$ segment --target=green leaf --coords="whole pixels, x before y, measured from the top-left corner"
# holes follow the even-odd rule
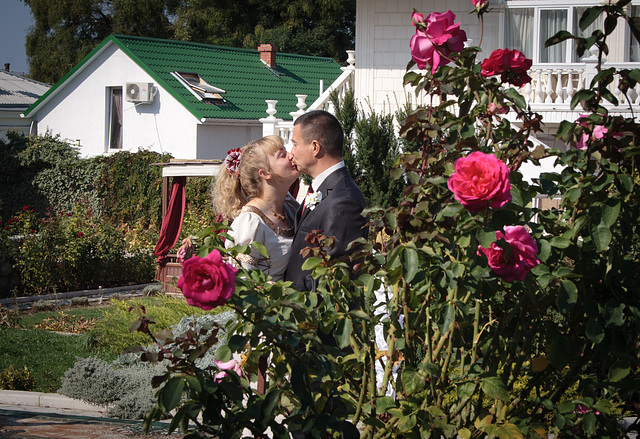
[[[159,403],[165,413],[170,411],[179,405],[181,400],[185,382],[182,376],[177,376],[170,379],[160,391],[159,394]]]
[[[398,430],[402,432],[408,432],[412,430],[417,424],[417,420],[416,415],[412,414],[410,415],[401,417],[398,421]]]
[[[571,33],[565,30],[563,30],[558,32],[554,35],[545,41],[544,48],[548,48],[549,47],[560,43],[566,40],[574,37]]]
[[[548,354],[547,356],[552,365],[558,369],[561,369],[568,364],[571,350],[571,346],[567,339],[563,335],[558,333],[551,341],[548,347]]]
[[[502,380],[498,377],[488,377],[481,380],[481,388],[490,398],[497,399],[504,401],[509,401],[509,393],[505,385]]]
[[[416,393],[420,391],[424,388],[425,379],[418,374],[415,370],[407,368],[402,372],[401,379],[403,386],[405,394],[409,396]]]
[[[227,345],[223,345],[216,349],[216,350],[214,354],[214,358],[222,362],[226,362],[230,360],[232,356],[232,352],[231,351]]]
[[[618,17],[614,15],[608,15],[605,19],[604,23],[604,27],[605,35],[611,35],[611,33],[615,30],[617,23],[617,21]]]
[[[621,361],[616,361],[609,370],[609,380],[613,382],[617,382],[623,379],[628,376],[630,372],[630,368],[628,364]]]
[[[394,399],[390,397],[384,396],[386,397],[381,397],[377,398],[376,403],[376,411],[379,413],[384,413],[389,409],[396,406],[396,403]]]
[[[251,246],[257,250],[263,257],[267,258],[269,257],[267,249],[263,244],[257,241],[255,241],[251,243]]]
[[[620,174],[616,176],[618,180],[622,186],[626,191],[627,192],[631,192],[633,189],[634,184],[632,179],[629,175],[625,174]]]
[[[590,436],[591,436],[595,435],[596,431],[596,416],[593,412],[589,412],[584,415],[582,421],[582,427],[585,432]]]
[[[620,200],[609,199],[606,203],[603,208],[602,217],[602,222],[607,228],[611,228],[617,221],[621,208],[621,204]]]
[[[578,293],[576,285],[570,280],[564,279],[561,283],[558,294],[557,301],[558,308],[566,315],[573,308],[577,302],[578,297]]]
[[[591,90],[586,90],[582,89],[575,93],[571,101],[571,106],[569,107],[573,110],[581,101],[589,101],[595,98],[595,92]]]
[[[602,326],[596,320],[592,319],[588,319],[585,326],[585,333],[594,344],[599,344],[604,340],[605,336],[604,330]]]
[[[548,258],[551,252],[551,246],[548,240],[544,239],[540,239],[538,242],[539,250],[538,257],[540,261],[545,262]]]
[[[496,241],[496,232],[494,231],[487,231],[479,229],[477,233],[477,238],[480,245],[484,248],[489,248],[492,243]]]
[[[350,343],[350,337],[353,331],[353,325],[352,321],[349,317],[345,317],[338,320],[335,332],[334,333],[334,337],[338,345],[341,349],[346,348]]]
[[[465,399],[471,397],[475,389],[475,385],[474,382],[470,381],[465,381],[467,382],[458,383],[457,388],[457,394],[460,399]]]
[[[319,258],[315,257],[311,257],[306,259],[303,263],[302,268],[304,270],[312,270],[322,262],[323,261]]]
[[[563,249],[568,248],[571,243],[569,239],[562,237],[555,237],[551,239],[550,244],[553,247],[560,248],[558,249]]]
[[[590,235],[593,241],[597,251],[602,252],[606,250],[612,238],[611,232],[607,226],[601,222],[597,224],[592,224],[590,231]]]
[[[580,28],[583,32],[596,20],[603,10],[602,5],[597,7],[592,7],[587,9],[582,15],[579,21]]]
[[[405,248],[404,252],[402,252],[401,257],[403,276],[406,282],[411,282],[414,278],[419,268],[419,259],[418,254],[416,250],[412,248]]]
[[[451,305],[447,304],[441,309],[440,313],[440,317],[438,321],[438,328],[443,335],[448,332],[451,325],[455,319],[455,307]]]
[[[526,108],[526,102],[524,98],[515,88],[510,87],[505,89],[505,94],[517,105],[521,108]]]

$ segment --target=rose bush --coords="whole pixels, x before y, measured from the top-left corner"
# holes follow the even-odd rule
[[[226,303],[235,290],[235,278],[237,269],[230,264],[223,261],[220,252],[214,249],[206,257],[194,256],[183,262],[183,272],[178,280],[177,285],[182,291],[187,301],[190,305],[197,306],[205,310],[209,310]]]
[[[523,281],[527,273],[533,268],[540,263],[536,256],[538,252],[538,246],[527,230],[522,226],[504,226],[504,233],[500,231],[496,231],[496,240],[504,239],[509,246],[509,251],[505,250],[496,243],[491,243],[489,248],[478,247],[478,254],[483,254],[487,257],[489,267],[500,277],[507,282],[511,282],[516,280]]]
[[[481,211],[489,207],[498,209],[513,199],[510,192],[511,188],[507,166],[493,154],[486,154],[480,151],[476,151],[463,158],[459,158],[455,163],[455,171],[449,178],[447,182],[448,187],[454,194],[456,199],[466,208],[473,212]]]
[[[168,375],[154,381],[158,389],[158,408],[149,414],[145,425],[176,408],[171,429],[181,426],[193,437],[232,437],[253,435],[367,438],[503,438],[590,437],[623,438],[629,430],[618,422],[620,416],[638,416],[640,313],[640,145],[640,127],[634,119],[610,114],[604,99],[617,106],[607,86],[615,82],[625,94],[640,78],[640,71],[601,70],[590,89],[577,91],[574,104],[588,108],[588,127],[572,120],[561,123],[556,137],[572,147],[587,129],[590,136],[598,129],[603,138],[590,138],[585,149],[536,146],[530,136],[541,128],[542,118],[529,110],[519,91],[481,73],[477,47],[466,47],[449,57],[450,64],[419,71],[410,62],[404,83],[436,98],[409,113],[400,130],[408,141],[420,142],[420,151],[400,155],[391,174],[406,184],[402,201],[391,208],[371,207],[366,210],[373,241],[360,243],[354,270],[347,260],[329,258],[326,251],[335,241],[318,231],[307,236],[305,269],[312,270],[319,284],[316,291],[298,292],[287,282],[270,282],[260,270],[237,272],[235,292],[227,303],[240,317],[228,329],[227,345],[216,351],[216,358],[224,363],[243,353],[242,375],[231,373],[217,381],[218,367],[202,370],[193,366],[193,357],[207,347],[182,339]],[[588,9],[579,25],[585,29],[602,13],[607,24],[627,17],[624,2]],[[221,225],[200,236],[199,256],[217,247],[232,259],[250,251],[249,245],[225,250],[219,243]],[[560,168],[526,181],[520,170],[523,163],[537,165],[542,158],[552,158]],[[604,51],[611,24],[589,37],[575,37],[577,48],[595,45]],[[412,19],[419,28],[429,22],[416,12]],[[553,41],[569,38],[560,33]]]

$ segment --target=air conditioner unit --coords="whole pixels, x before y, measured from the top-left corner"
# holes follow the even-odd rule
[[[154,88],[153,83],[126,83],[126,101],[130,102],[139,103],[148,103],[153,102],[154,94]]]

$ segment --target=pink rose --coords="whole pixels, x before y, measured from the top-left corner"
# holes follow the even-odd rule
[[[496,238],[505,240],[511,248],[511,254],[508,260],[505,259],[505,250],[493,242],[488,249],[478,246],[478,255],[484,254],[487,257],[489,266],[493,272],[504,280],[510,282],[517,280],[522,281],[530,270],[541,262],[537,259],[538,248],[536,242],[530,235],[524,226],[504,226],[504,234],[496,230]]]
[[[494,155],[477,151],[455,161],[454,172],[449,178],[447,183],[449,188],[454,194],[456,199],[466,208],[472,212],[479,212],[488,207],[500,208],[512,199],[510,192],[511,188],[508,167]]]
[[[477,9],[481,9],[483,7],[488,4],[488,0],[472,0],[472,2],[473,6]]]
[[[209,255],[204,258],[198,256],[194,256],[184,261],[183,268],[183,272],[178,281],[177,285],[182,291],[188,303],[193,306],[197,306],[205,310],[209,310],[224,304],[231,296],[235,290],[235,278],[237,270],[231,265],[223,261],[221,256],[218,250],[213,250]]]
[[[525,58],[524,54],[517,50],[501,49],[497,49],[492,52],[489,58],[482,61],[481,66],[482,69],[481,74],[486,77],[490,76],[501,75],[501,81],[510,83],[515,86],[520,87],[530,82],[531,78],[527,73],[532,64],[531,60]]]
[[[243,373],[238,362],[234,359],[224,362],[214,359],[215,364],[221,371],[217,373],[214,377],[215,381],[219,381],[223,379],[228,375],[225,371],[232,370],[239,376]]]
[[[433,74],[437,71],[440,66],[445,65],[450,62],[449,55],[453,52],[460,52],[464,47],[464,43],[467,39],[464,31],[460,29],[460,23],[454,23],[455,15],[450,11],[443,13],[432,12],[423,20],[422,15],[414,11],[412,15],[412,21],[416,28],[416,32],[412,37],[410,41],[411,54],[419,69],[425,69],[427,64],[431,66]]]
[[[594,138],[599,139],[605,138],[604,137],[604,136],[608,131],[608,129],[603,126],[599,125],[596,125],[593,130],[593,134]]]
[[[422,13],[418,13],[415,9],[414,12],[412,14],[412,23],[414,26],[423,25],[424,25],[425,21],[424,17]]]
[[[194,252],[194,247],[192,242],[188,236],[181,242],[181,246],[176,253],[177,259],[180,265],[184,265],[185,261],[193,256]]]
[[[586,150],[588,146],[589,136],[587,132],[583,132],[581,136],[581,137],[576,144],[576,148],[580,150]]]

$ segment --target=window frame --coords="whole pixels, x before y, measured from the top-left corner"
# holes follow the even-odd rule
[[[562,10],[566,11],[567,30],[573,33],[578,27],[576,9],[600,5],[602,3],[596,0],[572,1],[566,1],[561,4],[550,1],[512,0],[513,1],[505,0],[505,10],[503,18],[503,28],[506,29],[507,25],[507,10],[512,9],[533,9],[533,33],[532,54],[525,54],[525,56],[530,57],[535,65],[574,64],[580,63],[580,60],[574,60],[575,48],[574,42],[571,38],[562,43],[566,45],[565,50],[564,60],[559,62],[541,62],[544,42],[542,39],[542,11],[558,10]],[[503,47],[506,47],[507,37],[506,32],[502,39]],[[590,55],[584,53],[585,57]],[[628,53],[631,49],[626,49]]]

